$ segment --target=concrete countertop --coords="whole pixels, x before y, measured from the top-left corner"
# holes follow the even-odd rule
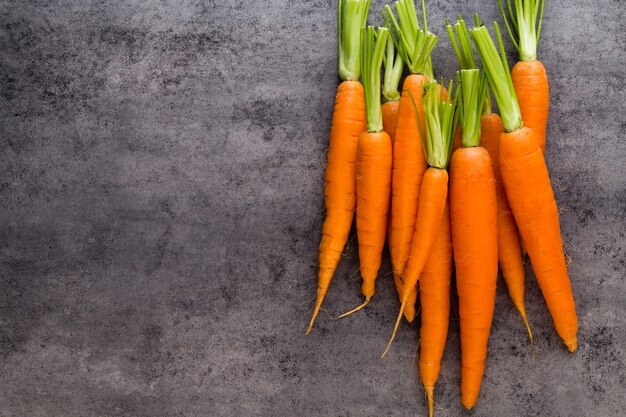
[[[150,416],[423,416],[427,411],[416,368],[417,329],[403,323],[390,355],[379,360],[398,308],[386,255],[375,298],[364,311],[338,322],[331,318],[361,301],[355,239],[341,263],[313,334],[304,336],[315,292],[318,242],[324,214],[322,188],[329,126],[336,84],[336,6],[334,1],[204,1],[204,0],[5,1],[0,4],[0,146],[0,416],[57,417]],[[547,0],[539,55],[548,70],[552,94],[546,156],[561,213],[562,229],[580,321],[579,351],[569,355],[556,335],[532,272],[528,269],[526,305],[537,345],[533,366],[525,331],[500,279],[482,393],[474,412],[463,412],[459,399],[459,344],[457,315],[453,312],[442,372],[436,393],[436,416],[626,416],[626,184],[625,31],[626,3],[615,0],[577,1]],[[478,11],[488,22],[498,18],[496,1],[427,1],[431,28],[441,39],[434,53],[435,73],[449,79],[457,67],[442,20]],[[374,1],[370,22],[380,23],[381,1]]]

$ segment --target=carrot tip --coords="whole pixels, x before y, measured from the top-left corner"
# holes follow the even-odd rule
[[[401,320],[403,316],[404,309],[408,298],[408,292],[405,292],[401,306],[400,310],[397,317],[393,332],[389,341],[384,351],[380,357],[382,360],[386,354],[388,352],[397,332],[398,327]]]
[[[360,310],[368,304],[371,299],[371,296],[366,296],[365,300],[362,304],[351,310],[339,316],[337,319],[340,319],[352,314]]]
[[[575,338],[572,339],[564,341],[569,351],[572,352],[576,351],[577,347],[577,339]]]
[[[434,415],[434,387],[430,385],[428,386],[424,386],[425,391],[427,396],[428,404],[428,413],[429,417],[433,417]]]
[[[533,337],[532,333],[523,304],[518,308],[520,314],[522,318],[528,333],[529,341],[531,348],[531,363],[534,364],[535,353]]]
[[[305,335],[308,335],[311,331],[313,327],[316,318],[319,313],[322,304],[325,297],[325,293],[320,295],[319,291],[318,294],[316,301],[316,304],[309,324],[306,331]]]

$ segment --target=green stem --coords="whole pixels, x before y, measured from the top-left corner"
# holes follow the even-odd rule
[[[379,27],[377,33],[372,25],[361,29],[361,71],[364,90],[366,110],[367,132],[379,132],[383,130],[380,91],[381,89],[381,68],[386,47],[389,31],[386,27]]]
[[[425,66],[423,73],[427,76],[429,80],[435,80],[434,71],[432,61],[432,57],[429,56],[428,60]]]
[[[387,101],[399,101],[401,95],[398,89],[403,70],[403,62],[398,53],[396,53],[394,43],[392,38],[388,36],[387,39],[387,45],[386,56],[384,64],[383,98]]]
[[[532,61],[536,60],[537,54],[537,47],[541,32],[542,23],[545,0],[514,0],[514,8],[511,4],[511,0],[507,0],[508,18],[501,0],[498,0],[498,5],[511,41],[518,52],[520,61]]]
[[[422,106],[424,113],[424,126],[421,125],[418,109],[413,96],[409,90],[409,93],[418,122],[419,133],[426,159],[429,166],[441,169],[446,169],[450,158],[454,135],[458,121],[458,113],[455,112],[456,106],[456,98],[452,98],[450,94],[446,99],[440,92],[436,81],[430,81],[424,87],[424,93],[422,97]],[[453,81],[449,82],[448,91],[452,91],[453,85]]]
[[[486,90],[483,80],[478,69],[464,69],[457,73],[458,82],[461,84],[459,110],[462,135],[462,143],[463,147],[471,147],[480,146],[481,126],[481,113],[483,100]]]
[[[461,70],[477,69],[478,67],[471,46],[470,36],[466,24],[462,18],[458,16],[457,21],[453,27],[446,19],[446,29],[451,42]],[[492,111],[492,105],[490,95],[485,92],[482,102],[482,114],[490,114]],[[480,77],[481,82],[476,87],[480,92],[486,86],[486,78]],[[476,15],[476,20],[478,23],[478,18]],[[468,145],[472,147],[477,145]]]
[[[422,16],[424,29],[420,28],[416,10],[414,0],[398,0],[394,4],[398,18],[397,20],[389,4],[383,10],[383,17],[389,29],[392,38],[400,56],[412,74],[421,74],[428,71],[432,74],[432,65],[430,62],[430,55],[438,39],[434,34],[428,32],[427,27],[426,14],[424,4],[424,0],[421,0],[422,10]]]
[[[370,0],[338,0],[338,59],[339,75],[342,81],[355,81],[359,79],[360,71],[360,57],[361,29],[366,23],[369,11]]]
[[[488,81],[499,109],[505,131],[510,132],[514,131],[522,127],[522,120],[519,106],[513,85],[501,38],[499,29],[497,23],[494,24],[500,48],[500,55],[490,35],[488,30],[485,26],[481,26],[473,28],[470,33],[480,57],[483,68],[487,76]]]

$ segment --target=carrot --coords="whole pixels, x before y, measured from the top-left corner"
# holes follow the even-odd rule
[[[449,210],[448,204],[446,203],[438,233],[422,272],[419,283],[420,287],[421,315],[419,372],[427,397],[430,417],[434,415],[434,389],[439,373],[448,331],[450,303],[450,282],[452,270],[452,246]]]
[[[359,250],[360,270],[363,279],[362,290],[365,300],[362,304],[339,317],[344,317],[357,311],[367,305],[375,293],[375,282],[380,268],[383,248],[385,240],[391,188],[392,147],[389,135],[383,131],[380,91],[381,86],[380,73],[389,30],[381,26],[376,33],[373,26],[362,28],[361,43],[361,70],[365,96],[367,128],[359,137],[357,151],[356,170],[357,194],[356,221]]]
[[[554,322],[556,330],[570,351],[575,351],[577,346],[576,334],[578,329],[575,304],[563,250],[558,211],[547,168],[539,144],[536,131],[522,125],[521,114],[512,83],[498,25],[494,24],[500,48],[500,55],[486,27],[482,26],[472,29],[471,34],[486,69],[491,87],[501,113],[504,130],[500,137],[498,153],[502,181],[514,216],[522,237],[525,241],[534,271]]]
[[[510,297],[521,316],[528,332],[532,351],[534,351],[532,339],[532,334],[526,315],[524,301],[524,268],[518,231],[500,178],[497,149],[499,137],[503,130],[500,117],[492,111],[492,105],[489,92],[485,92],[482,105],[482,114],[480,118],[480,143],[488,152],[491,160],[494,173],[498,215],[497,219],[498,241],[498,259],[501,271],[508,288]],[[459,17],[453,28],[446,20],[446,28],[461,69],[468,69],[477,68],[470,44],[470,37],[463,19]]]
[[[496,184],[496,190],[498,214],[498,259],[501,272],[507,286],[510,298],[520,315],[528,333],[532,351],[534,351],[532,333],[525,310],[524,296],[525,290],[524,286],[525,276],[519,232],[505,192],[501,177],[498,156],[498,142],[503,130],[501,118],[495,113],[481,115],[481,142],[489,154],[492,162]]]
[[[461,341],[461,402],[465,408],[471,409],[477,401],[483,375],[489,336],[495,302],[495,294],[498,266],[497,225],[497,207],[494,176],[490,157],[488,153],[480,144],[480,116],[483,99],[487,91],[486,84],[477,69],[461,70],[458,76],[461,86],[459,107],[462,135],[462,147],[453,153],[450,164],[450,210],[452,237],[459,305]]]
[[[403,62],[394,45],[393,37],[388,37],[386,54],[384,64],[383,98],[382,111],[383,129],[390,137],[393,146],[401,94],[398,90],[398,88],[403,69]],[[417,296],[416,291],[412,291],[411,294],[413,301],[407,309],[406,319],[412,321],[415,314],[415,301]],[[398,275],[394,275],[394,283],[400,299],[404,292],[403,279]],[[391,232],[391,216],[388,216],[388,224],[387,239],[390,240]]]
[[[393,151],[393,165],[391,215],[391,223],[389,245],[394,276],[400,298],[404,298],[400,287],[408,288],[406,318],[412,322],[414,314],[414,302],[417,296],[414,286],[405,287],[403,274],[410,251],[415,225],[420,187],[427,164],[421,149],[417,122],[423,123],[424,118],[421,106],[422,87],[430,78],[424,73],[430,69],[429,61],[430,55],[437,41],[437,37],[428,31],[424,1],[421,2],[424,29],[420,28],[413,0],[399,0],[394,4],[400,23],[396,19],[390,5],[385,7],[383,14],[386,23],[392,29],[390,33],[400,56],[411,74],[404,81],[403,90],[399,104]],[[411,95],[417,104],[417,113],[414,112]]]
[[[511,72],[512,82],[518,101],[524,126],[534,130],[542,152],[545,152],[546,138],[546,131],[549,109],[549,85],[546,70],[541,61],[537,60],[537,47],[540,36],[544,5],[544,0],[516,0],[514,9],[509,0],[508,5],[508,11],[511,22],[510,26],[501,0],[497,1],[511,40],[519,55],[519,60],[514,66]]]
[[[382,105],[382,109],[383,127],[385,132],[389,135],[393,145],[395,134],[395,130],[397,121],[399,104],[399,97],[398,100],[385,101]]]
[[[364,91],[358,80],[360,73],[359,62],[360,28],[365,24],[369,10],[369,0],[338,0],[338,11],[339,74],[342,81],[337,90],[330,134],[327,170],[326,168],[324,194],[327,214],[323,224],[319,255],[318,284],[315,307],[306,334],[310,333],[328,290],[348,237],[356,206],[356,173],[355,169],[358,137],[366,127]]]
[[[425,156],[429,166],[425,173],[421,184],[415,229],[406,268],[403,275],[405,292],[391,338],[382,356],[386,354],[394,338],[408,299],[408,294],[407,290],[416,286],[420,275],[428,259],[431,248],[438,234],[445,207],[448,190],[448,174],[446,170],[448,163],[457,122],[456,103],[452,98],[444,98],[437,87],[437,83],[433,81],[426,84],[422,102],[425,118],[425,129],[420,128],[420,138],[422,139]],[[416,116],[419,111],[415,103],[414,109]]]

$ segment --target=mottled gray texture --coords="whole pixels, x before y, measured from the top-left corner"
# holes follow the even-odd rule
[[[204,0],[120,1],[17,1],[0,3],[0,211],[0,416],[58,417],[125,416],[424,416],[425,402],[416,375],[416,331],[404,323],[387,359],[379,360],[398,307],[386,257],[376,299],[363,311],[339,322],[330,318],[361,301],[354,239],[333,284],[314,332],[304,337],[315,290],[317,251],[323,214],[322,180],[336,78],[335,1],[222,1]],[[455,308],[437,396],[439,416],[626,416],[626,341],[625,224],[626,212],[625,3],[619,0],[547,1],[540,55],[549,72],[552,92],[547,157],[561,211],[562,227],[580,319],[579,351],[569,355],[557,337],[531,271],[527,283],[527,307],[536,340],[536,359],[533,367],[525,333],[500,281],[486,373],[477,409],[465,414],[459,403],[459,339]],[[497,17],[496,1],[428,1],[432,30],[443,36],[434,54],[437,73],[450,77],[457,68],[442,27],[443,18],[478,10],[489,21]],[[375,1],[372,19],[378,23],[381,1]]]

